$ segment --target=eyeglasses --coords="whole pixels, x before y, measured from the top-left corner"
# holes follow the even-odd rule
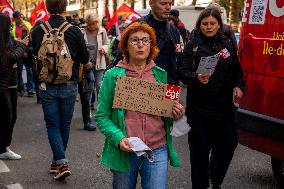
[[[129,40],[132,45],[138,45],[140,41],[141,41],[144,46],[150,45],[148,44],[152,41],[147,37],[143,37],[145,38],[130,38]]]

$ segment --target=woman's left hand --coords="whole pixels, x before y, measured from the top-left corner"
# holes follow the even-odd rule
[[[181,105],[178,101],[174,101],[173,110],[172,108],[173,114],[173,119],[176,120],[180,119],[184,114],[185,110],[182,104]]]

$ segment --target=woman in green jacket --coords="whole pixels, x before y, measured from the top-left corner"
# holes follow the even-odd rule
[[[168,160],[173,167],[178,167],[180,163],[178,155],[173,148],[172,139],[170,135],[170,128],[173,123],[172,119],[123,109],[112,108],[117,78],[123,76],[132,77],[158,83],[167,83],[167,76],[164,70],[156,66],[153,60],[158,55],[158,50],[154,30],[147,24],[143,22],[138,22],[130,25],[123,31],[121,40],[119,45],[125,59],[119,62],[116,66],[105,73],[98,100],[98,108],[95,117],[96,122],[99,129],[106,137],[103,149],[101,163],[113,172],[113,189],[135,188],[138,172],[141,174],[141,184],[143,189],[165,189],[167,185]],[[131,149],[132,146],[128,140],[127,137],[138,137],[153,150],[154,156],[153,163],[143,156],[137,156]],[[179,119],[184,113],[184,109],[182,105],[176,101],[173,107],[173,119]]]

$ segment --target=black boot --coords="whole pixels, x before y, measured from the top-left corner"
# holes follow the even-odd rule
[[[96,126],[89,122],[90,123],[85,124],[84,126],[84,130],[91,131],[95,131],[96,130]]]

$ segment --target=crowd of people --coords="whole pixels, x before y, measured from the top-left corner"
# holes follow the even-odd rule
[[[140,174],[142,189],[166,189],[168,181],[168,162],[175,167],[180,167],[179,157],[173,146],[170,132],[174,121],[179,119],[185,114],[191,127],[188,137],[191,165],[192,189],[220,188],[224,179],[238,142],[235,124],[235,113],[234,100],[241,98],[244,85],[242,69],[237,56],[236,42],[230,27],[223,24],[219,4],[211,4],[201,12],[196,22],[195,29],[189,33],[180,19],[178,10],[171,10],[172,0],[149,0],[151,11],[147,16],[126,25],[126,15],[118,15],[118,23],[107,30],[107,16],[100,20],[97,14],[88,14],[85,19],[80,19],[78,13],[66,19],[65,15],[67,0],[46,0],[46,7],[50,17],[46,22],[38,21],[33,27],[25,20],[20,12],[16,11],[13,15],[15,22],[11,22],[10,18],[0,12],[0,105],[0,159],[21,159],[21,156],[10,149],[13,130],[17,117],[17,96],[22,96],[25,89],[22,77],[23,65],[25,65],[28,78],[26,89],[29,95],[37,94],[37,100],[42,106],[50,146],[53,154],[49,171],[56,180],[63,180],[72,174],[66,154],[72,118],[77,95],[79,92],[82,109],[83,128],[88,131],[96,131],[96,126],[105,137],[101,160],[102,165],[110,169],[113,176],[113,189],[136,189],[138,173]],[[158,83],[177,85],[181,82],[187,86],[187,99],[186,108],[176,99],[172,109],[172,118],[152,115],[113,107],[113,102],[117,79],[121,75]],[[127,138],[138,137],[153,150],[154,160],[150,161],[145,156],[138,156],[131,150],[132,145]]]

